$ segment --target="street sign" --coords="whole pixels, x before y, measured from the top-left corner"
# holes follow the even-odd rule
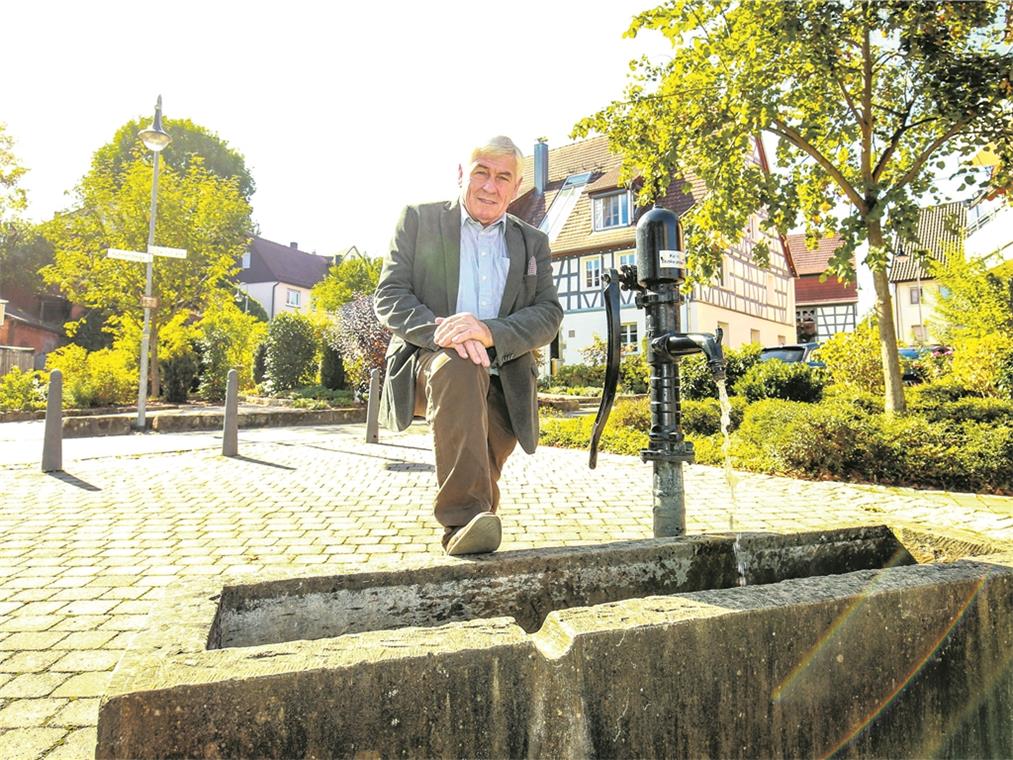
[[[187,253],[186,249],[180,249],[161,246],[156,246],[152,245],[148,247],[148,252],[153,255],[173,258],[184,259],[187,257]]]
[[[147,263],[153,261],[152,253],[111,248],[107,250],[107,257],[110,258]]]
[[[140,304],[143,308],[150,309],[157,309],[159,305],[159,301],[158,297],[152,296],[141,296]]]

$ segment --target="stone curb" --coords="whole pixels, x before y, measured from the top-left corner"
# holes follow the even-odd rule
[[[277,409],[266,411],[239,411],[239,428],[247,428],[360,423],[365,421],[366,407],[350,407],[348,408],[321,410]],[[129,435],[133,430],[132,425],[135,419],[134,414],[110,414],[82,417],[68,417],[63,420],[63,434],[65,438],[93,437],[119,435]],[[161,433],[217,430],[222,428],[224,420],[223,411],[198,411],[148,415],[147,422],[149,430]]]

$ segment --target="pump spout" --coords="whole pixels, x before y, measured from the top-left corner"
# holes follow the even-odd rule
[[[703,353],[707,359],[708,365],[717,381],[725,378],[725,362],[721,345],[723,331],[719,326],[714,334],[704,333],[677,333],[660,336],[651,343],[654,350],[666,353],[673,358],[699,352]]]

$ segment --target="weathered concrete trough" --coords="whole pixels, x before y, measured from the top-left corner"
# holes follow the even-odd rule
[[[940,564],[914,565],[926,541],[902,543],[890,529],[880,527],[794,535],[707,536],[499,554],[469,562],[450,560],[388,571],[229,583],[207,581],[174,589],[123,658],[101,707],[97,757],[813,757],[1013,756],[1013,553]]]

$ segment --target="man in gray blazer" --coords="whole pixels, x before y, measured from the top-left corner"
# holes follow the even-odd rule
[[[404,430],[415,416],[424,414],[433,431],[438,491],[435,502],[435,517],[444,527],[443,544],[449,555],[494,552],[501,540],[498,481],[504,463],[518,441],[526,453],[535,451],[538,435],[535,350],[555,338],[563,316],[552,277],[548,240],[545,234],[505,212],[520,187],[522,153],[508,137],[496,137],[472,151],[458,170],[462,193],[457,201],[409,206],[402,213],[375,292],[375,310],[380,321],[392,331],[381,403],[381,421],[392,430]]]

